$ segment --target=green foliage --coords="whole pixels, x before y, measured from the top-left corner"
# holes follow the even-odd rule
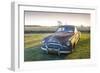
[[[51,34],[48,34],[44,33],[46,34],[40,33],[42,34],[37,33],[39,34],[25,34],[24,39],[24,46],[25,44],[24,53],[24,60],[27,61],[34,61],[49,60],[57,60],[72,59],[85,59],[90,58],[90,33],[83,33],[82,32],[81,37],[77,45],[72,53],[68,54],[62,54],[59,56],[56,54],[47,54],[42,51],[40,47],[41,47],[41,42],[43,38]]]

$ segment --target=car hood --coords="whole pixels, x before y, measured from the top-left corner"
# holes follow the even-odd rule
[[[61,32],[57,32],[53,34],[48,37],[49,38],[57,39],[60,43],[64,43],[69,40],[69,38],[74,34],[72,33]]]

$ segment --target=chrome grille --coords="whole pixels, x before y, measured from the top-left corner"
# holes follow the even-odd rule
[[[53,49],[57,49],[61,48],[61,45],[59,44],[54,43],[50,43],[46,46],[51,49],[52,48]]]

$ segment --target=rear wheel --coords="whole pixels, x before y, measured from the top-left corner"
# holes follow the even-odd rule
[[[74,51],[75,47],[75,42],[72,47],[71,53]]]
[[[75,42],[73,45],[73,49],[75,49]]]

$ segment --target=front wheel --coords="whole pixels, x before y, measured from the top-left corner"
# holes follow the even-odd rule
[[[57,53],[59,57],[60,55],[60,49],[58,49],[58,53]]]

